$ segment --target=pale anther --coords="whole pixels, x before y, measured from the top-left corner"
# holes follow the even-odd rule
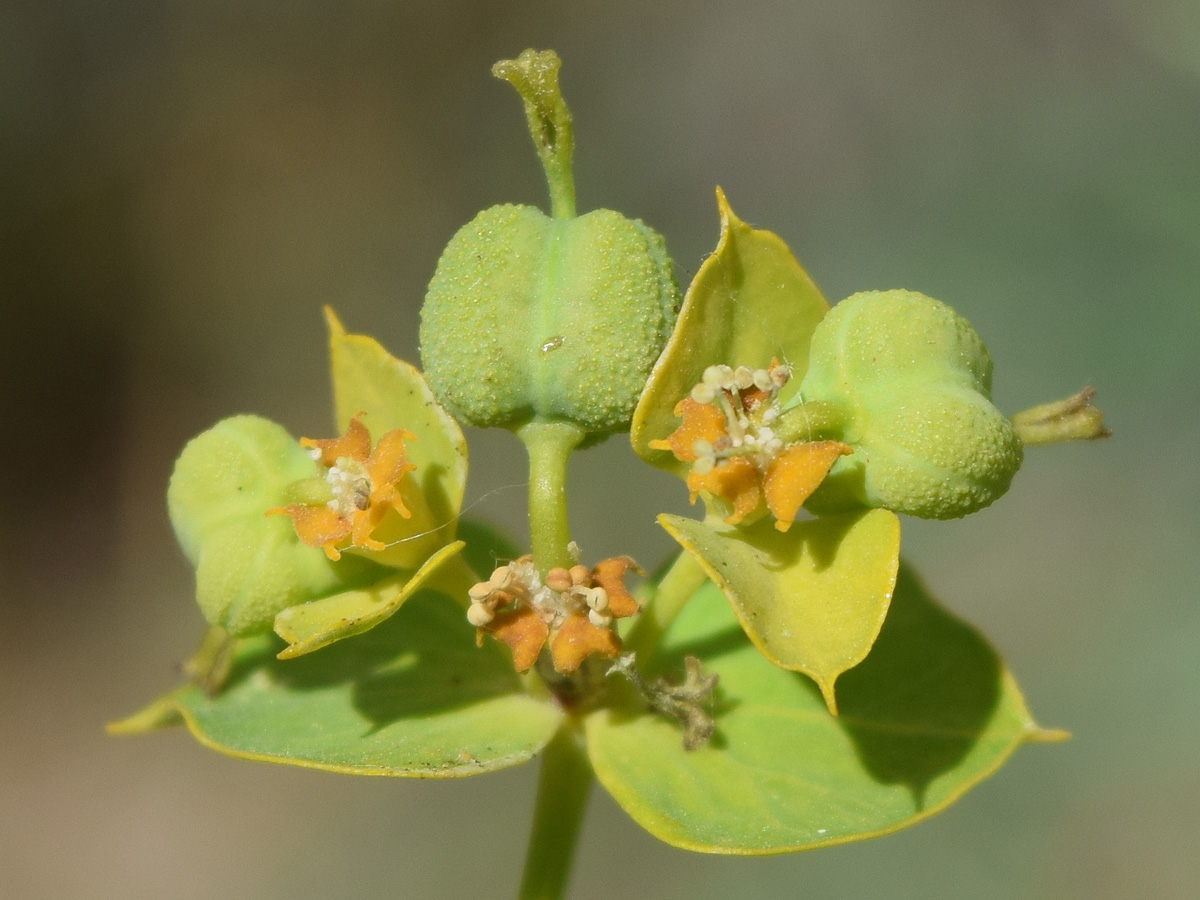
[[[701,382],[694,386],[690,395],[695,402],[701,404],[707,404],[712,403],[715,398],[717,389],[705,382]]]
[[[590,583],[591,577],[590,571],[585,565],[578,564],[570,568],[569,573],[573,584],[578,585],[585,585]]]
[[[482,627],[490,623],[494,617],[492,611],[482,604],[472,604],[468,609],[466,614],[468,622],[475,627]]]
[[[740,390],[745,390],[751,387],[754,383],[754,373],[748,366],[739,366],[734,373],[734,384]]]
[[[702,377],[702,382],[716,389],[721,389],[729,386],[732,380],[733,374],[733,370],[728,365],[714,365],[706,368]]]
[[[570,574],[566,568],[557,567],[549,570],[546,575],[545,580],[546,586],[552,590],[560,592],[566,591],[572,587],[573,582]]]
[[[590,589],[586,597],[587,606],[594,611],[602,612],[608,608],[609,604],[609,598],[606,590],[600,586]]]
[[[468,591],[468,595],[472,601],[480,601],[488,598],[492,593],[494,589],[493,585],[488,582],[480,582],[471,586]]]
[[[512,583],[513,575],[511,568],[507,565],[496,568],[491,575],[489,581],[493,588],[501,590],[506,588]]]

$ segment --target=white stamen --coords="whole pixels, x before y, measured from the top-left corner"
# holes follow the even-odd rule
[[[702,377],[702,382],[707,385],[715,389],[722,389],[726,387],[732,379],[733,371],[728,365],[714,365],[706,368]]]
[[[472,604],[468,609],[466,615],[468,622],[476,627],[482,627],[488,624],[494,619],[494,615],[490,609],[480,604]]]
[[[609,605],[609,598],[606,590],[600,586],[590,589],[586,597],[586,602],[589,608],[594,611],[601,612],[605,611]]]

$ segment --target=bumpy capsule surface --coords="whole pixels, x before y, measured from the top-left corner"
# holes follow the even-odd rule
[[[196,568],[197,600],[207,621],[237,635],[270,630],[275,615],[285,608],[378,579],[381,567],[349,556],[333,564],[321,550],[301,544],[289,518],[265,515],[265,511],[288,502],[295,485],[320,477],[316,461],[282,427],[266,419],[246,415],[225,419],[189,442],[176,463],[168,489],[168,514],[182,550]]]
[[[439,261],[422,310],[420,341],[424,371],[439,401],[461,420],[477,426],[516,427],[532,419],[571,421],[591,433],[608,433],[626,429],[645,381],[669,335],[678,310],[679,294],[662,238],[643,223],[603,208],[574,218],[551,218],[532,206],[504,205],[485,210],[453,237]]]
[[[952,519],[989,505],[1006,491],[1024,456],[1021,442],[1011,423],[990,403],[991,359],[985,346],[970,324],[946,305],[916,292],[896,290],[855,294],[835,306],[813,333],[810,366],[799,391],[802,399],[833,402],[846,417],[842,438],[855,452],[839,460],[808,505],[818,513],[858,505],[886,508],[923,518]]]

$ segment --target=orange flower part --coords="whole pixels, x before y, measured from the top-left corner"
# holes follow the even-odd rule
[[[486,630],[508,646],[513,654],[514,669],[520,673],[528,671],[535,663],[550,635],[550,628],[532,608],[526,607],[500,613]]]
[[[688,474],[687,481],[691,502],[694,503],[699,492],[704,491],[720,497],[732,505],[733,511],[723,520],[730,524],[736,524],[759,507],[762,497],[761,483],[762,477],[756,465],[748,457],[732,457],[702,474],[693,471]]]
[[[678,460],[692,464],[686,480],[692,503],[701,492],[723,499],[732,509],[723,521],[736,525],[764,505],[775,518],[778,530],[787,531],[807,497],[820,485],[839,456],[853,452],[849,446],[836,441],[800,441],[787,444],[774,432],[782,414],[778,404],[778,393],[790,378],[791,368],[772,359],[770,367],[754,370],[748,367],[710,366],[705,370],[702,381],[674,408],[682,423],[667,439],[650,442],[653,449],[670,450]]]
[[[631,616],[640,611],[640,604],[626,588],[623,580],[630,569],[642,571],[627,555],[603,560],[590,570],[581,565],[552,569],[542,577],[528,555],[506,565],[498,567],[488,580],[472,586],[469,592],[471,603],[467,613],[468,621],[477,627],[477,640],[487,633],[506,644],[512,652],[514,668],[522,673],[534,665],[546,645],[555,671],[565,675],[575,673],[589,656],[615,657],[621,650],[621,640],[612,626],[614,619]]]
[[[576,613],[566,617],[556,630],[550,641],[551,656],[555,670],[561,674],[573,674],[588,656],[593,654],[611,658],[620,653],[621,641],[612,628],[595,626],[584,613]]]
[[[594,585],[605,590],[608,600],[607,611],[615,618],[631,617],[641,611],[640,603],[629,593],[623,581],[630,568],[639,574],[645,573],[630,556],[621,556],[602,560],[592,569],[591,576]]]
[[[313,450],[318,463],[326,469],[325,478],[333,498],[322,505],[294,504],[269,510],[266,515],[283,514],[291,518],[299,539],[308,546],[321,547],[332,561],[340,559],[340,545],[380,551],[386,546],[370,536],[389,511],[394,510],[405,519],[412,515],[401,499],[399,484],[406,474],[416,468],[406,460],[405,441],[416,439],[405,429],[395,429],[384,434],[372,450],[370,433],[357,414],[351,420],[344,435],[336,438],[316,440],[302,437],[300,444]]]
[[[800,442],[789,447],[770,463],[763,478],[763,490],[768,508],[776,520],[775,527],[782,532],[788,530],[800,508],[826,477],[833,464],[840,456],[852,454],[850,446],[834,441]]]
[[[694,462],[698,455],[695,450],[696,441],[705,441],[712,445],[726,434],[726,421],[724,413],[714,405],[699,403],[687,396],[674,407],[674,414],[682,419],[680,426],[665,440],[655,440],[648,443],[652,449],[669,450],[679,460],[685,462]]]

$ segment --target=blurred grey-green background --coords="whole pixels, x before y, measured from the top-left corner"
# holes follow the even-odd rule
[[[329,413],[320,304],[332,302],[350,328],[374,333],[398,354],[415,359],[418,306],[442,244],[480,208],[502,201],[543,203],[544,190],[512,89],[488,77],[490,63],[529,46],[557,48],[576,122],[580,206],[613,206],[664,231],[685,282],[717,239],[712,187],[721,183],[742,218],[781,233],[833,301],[858,289],[908,287],[950,302],[975,324],[994,352],[998,404],[1009,412],[1095,383],[1117,437],[1105,444],[1034,450],[1010,495],[965,523],[905,522],[905,548],[946,604],[985,629],[1007,656],[1041,722],[1075,732],[1069,744],[1029,748],[949,811],[898,836],[814,853],[758,860],[693,856],[656,843],[598,791],[588,816],[573,898],[1188,898],[1200,895],[1200,565],[1200,423],[1200,4],[1193,0],[743,0],[739,3],[626,0],[349,0],[345,2],[2,0],[0,10],[0,623],[0,898],[504,898],[514,893],[532,801],[534,767],[453,783],[358,779],[230,760],[200,748],[180,732],[117,741],[101,727],[172,683],[202,626],[189,598],[191,574],[170,537],[161,495],[175,454],[187,438],[228,413],[260,411],[299,433],[326,433]],[[686,508],[681,484],[635,463],[621,438],[581,456],[574,474],[577,536],[590,555],[629,551],[651,565],[669,549],[653,515]],[[508,435],[473,434],[472,512],[521,526],[523,459]]]

